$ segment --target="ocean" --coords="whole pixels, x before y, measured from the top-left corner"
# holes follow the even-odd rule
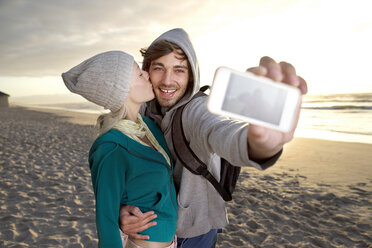
[[[343,94],[315,95],[305,96],[303,100],[301,115],[295,134],[296,137],[305,137],[350,142],[368,143],[372,144],[372,93],[355,93],[353,94]],[[73,111],[91,113],[102,113],[107,112],[101,107],[88,102],[81,103],[68,103],[60,104],[36,105],[39,107],[68,110]]]
[[[316,138],[341,141],[352,142],[368,143],[372,144],[372,93],[355,93],[353,94],[341,94],[321,95],[305,96],[303,100],[302,109],[299,123],[296,131],[295,136]]]

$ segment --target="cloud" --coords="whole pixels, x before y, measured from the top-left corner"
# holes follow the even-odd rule
[[[372,56],[370,46],[372,25],[369,4],[369,0],[342,1],[336,0],[279,0],[229,0],[190,0],[184,1],[162,0],[77,0],[0,0],[0,86],[14,84],[18,81],[25,81],[30,77],[41,77],[60,78],[60,74],[86,59],[100,52],[119,49],[133,54],[137,61],[141,60],[139,49],[148,45],[163,32],[176,27],[182,27],[190,34],[197,52],[203,77],[209,82],[216,66],[227,65],[241,70],[254,65],[261,55],[269,55],[278,60],[286,60],[296,65],[297,70],[310,81],[329,82],[337,82],[337,86],[328,82],[328,88],[339,89],[340,81],[351,82],[370,82],[368,59]],[[324,84],[319,83],[319,90],[324,89]],[[351,90],[355,91],[356,87],[354,83]]]
[[[298,0],[284,0],[279,3],[275,0],[259,1],[231,0],[233,1],[214,0],[198,1],[200,0],[180,1],[166,0],[162,1],[146,0],[109,0],[105,1],[93,0],[31,0],[0,0],[0,77],[15,76],[29,76],[33,77],[48,76],[56,76],[85,59],[103,51],[120,49],[133,54],[137,60],[141,60],[139,52],[140,48],[147,46],[161,33],[175,27],[182,27],[194,38],[246,18],[250,18],[259,15],[265,15],[266,11],[275,12],[287,7]],[[242,33],[246,31],[243,26]]]
[[[177,25],[187,24],[188,14],[197,7],[197,2],[186,2],[164,1],[160,4],[156,1],[117,0],[103,1],[96,1],[86,0],[82,1],[68,0],[61,1],[45,0],[2,0],[0,4],[0,28],[1,32],[0,41],[0,76],[41,76],[56,75],[82,60],[102,51],[117,49],[125,50],[138,57],[140,48],[147,45],[162,32]]]

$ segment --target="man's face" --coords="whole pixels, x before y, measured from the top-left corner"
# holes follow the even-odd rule
[[[178,59],[179,55],[173,52],[169,54],[161,57],[151,62],[149,72],[155,95],[161,107],[170,107],[174,105],[182,98],[186,91],[188,85],[189,75],[189,69],[187,64],[187,60],[182,60]]]

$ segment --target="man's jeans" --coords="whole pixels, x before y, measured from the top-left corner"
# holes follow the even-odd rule
[[[220,231],[221,230],[216,229],[212,229],[207,233],[196,237],[188,238],[178,238],[177,241],[177,248],[214,248],[216,243],[217,235]]]

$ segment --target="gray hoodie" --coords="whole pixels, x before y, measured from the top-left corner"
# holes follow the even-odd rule
[[[186,32],[182,29],[173,29],[163,34],[154,41],[150,46],[161,40],[166,40],[177,44],[185,53],[190,63],[194,79],[193,85],[188,90],[180,101],[170,108],[166,108],[160,109],[157,105],[156,99],[147,104],[148,110],[147,115],[158,123],[163,132],[172,156],[175,161],[175,183],[178,193],[177,197],[179,212],[179,217],[177,225],[177,236],[183,238],[188,238],[198,236],[206,233],[212,229],[219,229],[227,226],[227,219],[224,201],[219,194],[209,182],[205,178],[193,174],[187,170],[177,158],[173,147],[171,131],[171,125],[176,109],[185,104],[188,103],[183,112],[182,120],[186,139],[190,142],[190,146],[199,159],[207,165],[210,172],[219,180],[220,170],[220,157],[223,157],[231,163],[237,166],[252,166],[262,170],[263,166],[250,160],[248,155],[247,138],[248,125],[245,123],[231,120],[221,116],[215,115],[209,112],[206,107],[206,103],[207,97],[200,97],[189,102],[193,95],[198,92],[200,84],[199,67],[195,52],[191,42]],[[279,156],[269,161],[271,165],[277,160]],[[265,163],[266,168],[269,163]]]

